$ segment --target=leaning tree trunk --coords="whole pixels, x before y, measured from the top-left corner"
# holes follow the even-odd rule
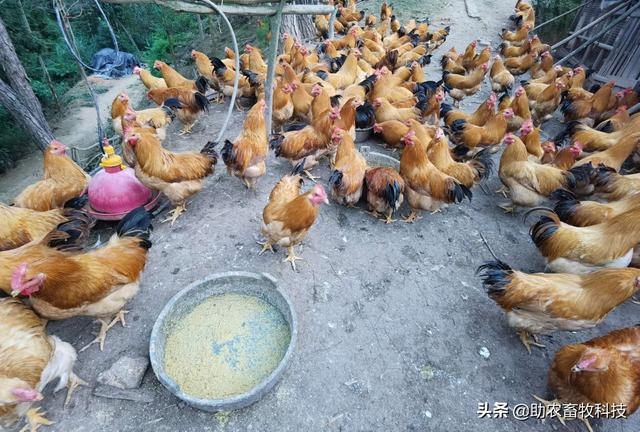
[[[0,62],[9,83],[0,80],[0,102],[9,112],[20,126],[33,137],[36,144],[40,149],[45,149],[49,143],[53,139],[53,135],[44,116],[42,108],[31,87],[26,73],[17,55],[13,44],[4,26],[4,22],[0,18]]]
[[[310,15],[284,15],[282,21],[281,34],[288,33],[296,40],[301,41],[307,41],[316,37],[316,32],[313,19],[315,18]],[[297,0],[292,3],[299,4],[318,4],[321,2],[317,0]]]

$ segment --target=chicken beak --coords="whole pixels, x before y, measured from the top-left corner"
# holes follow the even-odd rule
[[[324,202],[325,205],[330,205],[328,198],[329,197],[325,197],[323,202]]]
[[[12,290],[10,294],[13,297],[18,297],[16,296],[20,295],[21,291],[17,290]]]
[[[580,372],[582,370],[576,365],[575,365],[571,368],[571,372],[574,373]]]

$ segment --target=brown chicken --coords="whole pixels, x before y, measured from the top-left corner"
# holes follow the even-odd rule
[[[130,99],[126,92],[122,92],[112,101],[111,113],[113,130],[124,137],[124,117],[127,113],[131,113],[135,114],[135,121],[132,127],[153,128],[162,142],[166,137],[166,129],[172,122],[175,117],[175,111],[181,108],[181,103],[176,99],[168,99],[164,101],[160,107],[135,111],[130,105]]]
[[[127,137],[127,144],[133,148],[137,162],[135,168],[135,173],[138,179],[149,188],[160,191],[166,196],[175,207],[171,212],[171,217],[167,220],[173,224],[186,209],[186,203],[187,199],[202,190],[204,178],[212,174],[219,155],[214,149],[215,143],[208,142],[200,152],[182,152],[178,153],[169,151],[163,148],[160,142],[154,135],[135,133]]]
[[[578,274],[588,273],[603,268],[623,268],[628,266],[632,259],[634,247],[640,242],[640,227],[638,223],[640,215],[640,208],[636,208],[605,221],[599,224],[586,227],[576,227],[563,223],[555,212],[547,209],[538,209],[542,214],[539,220],[530,230],[531,236],[538,249],[547,262],[547,266],[551,271]]]
[[[441,129],[437,129],[434,137],[429,146],[427,154],[429,159],[437,169],[454,178],[468,188],[470,188],[484,179],[488,178],[492,170],[493,164],[490,153],[485,149],[475,154],[472,159],[464,163],[456,162],[453,158],[450,151],[448,141]]]
[[[44,168],[43,179],[25,188],[14,200],[14,205],[38,211],[46,211],[63,207],[65,203],[84,194],[86,190],[90,176],[66,154],[66,146],[59,141],[53,140],[44,153]]]
[[[519,87],[514,93],[514,97],[510,105],[510,106],[513,111],[513,116],[507,120],[507,132],[514,132],[523,126],[527,122],[531,122],[533,127],[532,114],[529,105],[530,103],[527,97],[527,95],[523,87]]]
[[[147,251],[151,246],[149,239],[151,228],[150,215],[141,207],[126,215],[116,228],[116,232],[104,246],[85,252],[77,249],[74,240],[83,236],[91,220],[80,226],[74,221],[60,225],[40,242],[33,242],[13,250],[0,252],[0,289],[15,296],[28,297],[29,302],[40,315],[48,319],[60,320],[76,316],[89,316],[98,318],[101,323],[101,330],[97,338],[88,345],[99,343],[102,351],[107,331],[120,320],[124,327],[124,306],[139,291],[139,279],[146,261]],[[105,319],[117,317],[110,323]]]
[[[42,212],[20,207],[10,206],[0,203],[0,218],[3,222],[0,226],[0,251],[8,250],[17,248],[32,241],[39,241],[59,224],[84,215],[85,214],[76,209],[85,205],[86,201],[86,196],[71,200],[66,204],[64,209],[54,209]]]
[[[613,331],[608,334],[583,343],[564,346],[556,354],[549,370],[548,384],[558,399],[550,402],[537,397],[542,402],[548,404],[585,404],[589,406],[619,406],[625,417],[632,415],[640,404],[640,389],[638,388],[640,364],[640,327],[637,326]],[[579,417],[591,431],[588,418]]]
[[[525,23],[522,27],[515,31],[510,31],[506,29],[503,29],[500,35],[502,39],[509,42],[514,45],[520,45],[524,44],[528,39],[529,31],[533,26],[529,23]]]
[[[533,64],[530,69],[531,77],[534,79],[539,78],[554,68],[554,61],[553,57],[550,52],[546,51],[540,54],[539,61]]]
[[[506,110],[492,117],[482,126],[476,126],[462,119],[454,121],[450,128],[452,135],[460,146],[456,150],[456,154],[461,155],[466,154],[469,150],[473,150],[480,146],[489,146],[499,144],[502,140],[507,131],[507,122],[513,115],[513,109],[507,108]]]
[[[552,194],[552,198],[559,200],[554,207],[554,211],[562,221],[571,225],[581,227],[596,225],[611,219],[630,210],[640,207],[640,194],[636,193],[623,197],[619,200],[607,202],[587,201],[578,201],[577,197],[569,191],[561,189],[556,191]]]
[[[592,328],[601,323],[612,310],[634,296],[640,288],[640,269],[606,269],[583,275],[539,273],[529,274],[514,270],[502,261],[493,261],[480,266],[478,271],[483,279],[483,284],[489,295],[506,313],[509,325],[517,330],[522,342],[530,353],[530,345],[544,347],[537,342],[533,342],[528,338],[537,334],[547,334],[557,331],[576,331]]]
[[[473,95],[479,91],[483,80],[489,68],[488,63],[485,63],[474,69],[467,75],[461,75],[443,72],[443,80],[447,91],[454,100],[454,105],[457,107],[459,103],[464,97]]]
[[[213,72],[219,83],[220,88],[219,90],[223,96],[231,97],[233,93],[233,86],[237,71],[226,65],[221,59],[214,57],[211,60],[214,67]],[[242,75],[238,77],[238,97],[250,97],[255,95],[255,90],[254,86],[258,86],[259,82],[256,81],[254,75],[250,75],[251,79],[246,76]]]
[[[405,182],[398,172],[394,168],[381,166],[367,169],[365,176],[365,183],[366,197],[369,210],[373,216],[377,218],[381,214],[385,214],[385,223],[389,224],[396,221],[392,217],[395,211],[399,209],[404,200]]]
[[[463,111],[454,110],[452,106],[447,104],[442,104],[441,109],[441,115],[444,119],[445,124],[450,127],[457,120],[461,119],[471,124],[478,126],[484,126],[495,114],[495,106],[497,97],[495,93],[491,93],[485,102],[479,105],[474,112],[470,114]]]
[[[149,90],[148,95],[148,99],[153,101],[158,105],[165,105],[171,100],[178,100],[180,109],[176,110],[176,116],[184,126],[179,134],[186,134],[190,133],[198,118],[202,113],[208,111],[209,107],[209,101],[205,95],[199,92],[186,87],[171,87],[173,88]]]
[[[402,148],[403,144],[401,141],[402,137],[410,130],[408,125],[398,120],[391,120],[373,124],[373,132],[382,136],[383,141],[389,146],[393,148]]]
[[[597,122],[608,111],[616,108],[617,104],[617,99],[612,90],[615,85],[615,81],[610,81],[602,86],[593,94],[585,98],[573,100],[567,97],[563,102],[561,107],[561,111],[564,115],[565,123],[574,120],[578,120],[591,119],[591,125],[595,119]]]
[[[46,321],[40,318],[28,307],[16,299],[4,298],[0,300],[0,429],[9,428],[24,416],[28,424],[21,430],[37,431],[40,425],[49,425],[53,423],[45,418],[38,408],[30,408],[33,403],[43,398],[42,392],[49,383],[59,380],[54,391],[69,387],[65,404],[69,402],[71,394],[78,385],[86,385],[86,383],[75,375],[73,369],[77,356],[75,349],[68,343],[61,340],[56,336],[48,336],[45,329]]]
[[[271,191],[268,202],[263,212],[263,221],[261,229],[262,234],[266,239],[260,254],[267,250],[273,251],[273,245],[279,245],[288,248],[289,254],[283,262],[290,262],[294,270],[296,269],[295,261],[303,259],[295,255],[294,247],[304,239],[308,231],[312,227],[316,220],[319,208],[322,203],[328,204],[328,197],[323,187],[317,184],[309,192],[301,193],[302,178],[300,174],[304,168],[304,163],[295,166],[293,173],[282,178]]]
[[[594,166],[603,165],[619,172],[624,161],[636,151],[640,142],[640,131],[625,136],[616,144],[606,150],[592,154],[576,162],[575,166],[580,166],[590,164]]]
[[[337,149],[333,171],[329,179],[329,184],[331,187],[331,195],[334,200],[340,204],[354,207],[359,201],[362,194],[365,174],[367,167],[367,163],[363,155],[358,151],[352,138],[345,130],[335,127],[332,133],[332,141],[337,145]]]
[[[422,210],[432,211],[432,213],[439,212],[442,206],[451,203],[461,203],[465,197],[471,200],[472,194],[469,189],[454,178],[445,174],[436,168],[427,156],[428,144],[416,138],[416,132],[412,129],[403,137],[404,147],[400,162],[400,173],[404,180],[408,203],[411,209],[411,214],[404,220],[410,223],[419,219],[417,211]]]
[[[403,108],[397,108],[385,98],[379,97],[374,100],[372,104],[375,109],[376,122],[381,123],[391,120],[395,120],[403,122],[410,119],[418,119],[421,113],[419,109],[414,106]]]
[[[530,52],[518,57],[509,57],[504,60],[504,66],[511,74],[516,75],[521,75],[529,71],[535,62],[538,56],[538,54],[534,52]]]
[[[133,73],[139,76],[145,87],[149,90],[160,88],[167,88],[167,85],[164,79],[153,76],[150,71],[137,66],[133,68]]]
[[[334,125],[340,114],[337,107],[325,111],[313,119],[311,123],[302,129],[273,135],[269,141],[270,148],[274,150],[276,157],[282,157],[291,161],[294,166],[303,161],[303,168],[307,176],[313,180],[316,178],[307,171],[317,164],[320,157],[333,153],[335,150],[331,144],[331,132]]]
[[[515,81],[514,77],[509,70],[505,68],[502,58],[498,54],[495,58],[490,71],[490,75],[492,84],[492,91],[500,93],[506,93],[510,91]]]
[[[165,82],[169,88],[176,88],[181,87],[204,93],[206,90],[208,84],[206,78],[201,76],[196,80],[190,80],[181,75],[174,69],[162,61],[156,60],[153,67],[161,73]]]
[[[266,159],[268,151],[268,139],[265,127],[265,101],[263,100],[256,103],[248,112],[244,122],[242,130],[238,136],[233,142],[226,140],[221,152],[222,159],[227,167],[227,172],[231,175],[241,178],[248,188],[252,188],[256,183],[258,179],[266,173]]]
[[[550,118],[552,114],[559,106],[561,99],[561,92],[565,87],[564,83],[558,80],[555,83],[548,85],[546,89],[535,98],[535,100],[530,100],[530,105],[532,117],[535,123],[539,125],[544,121]]]
[[[543,165],[530,161],[526,147],[520,139],[513,134],[509,134],[503,139],[506,146],[500,161],[499,176],[502,183],[509,189],[512,205],[500,205],[506,212],[515,212],[516,206],[533,207],[538,205],[548,196],[558,188],[575,186],[575,180],[573,174],[548,165]]]
[[[617,131],[610,132],[606,132],[594,129],[584,124],[577,121],[570,122],[565,126],[565,130],[556,137],[556,141],[563,141],[569,134],[574,142],[579,141],[583,146],[585,150],[589,152],[602,151],[609,149],[619,143],[624,137],[634,133],[640,131],[640,116],[636,116]]]

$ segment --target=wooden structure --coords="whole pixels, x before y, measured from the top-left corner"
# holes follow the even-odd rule
[[[577,34],[574,38],[557,50],[557,57],[562,57],[578,48],[584,43],[597,36],[596,40],[581,51],[568,59],[568,63],[572,65],[583,65],[592,70],[591,80],[598,83],[603,83],[614,79],[619,87],[636,87],[640,78],[640,9],[636,0],[624,0],[615,2],[608,1],[606,10],[601,9],[601,2],[588,2],[576,15],[569,35]],[[601,16],[615,9],[614,13],[601,20]],[[625,19],[622,15],[632,12]],[[580,30],[588,26],[592,26],[584,31]]]

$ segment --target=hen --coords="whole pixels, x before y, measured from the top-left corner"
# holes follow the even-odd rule
[[[589,329],[599,324],[613,309],[634,296],[640,287],[640,269],[605,269],[585,275],[540,273],[530,274],[514,270],[502,261],[494,261],[482,265],[478,270],[489,295],[506,313],[509,325],[516,328],[525,347],[531,352],[530,345],[542,346],[530,341],[528,336],[538,334],[548,334],[555,331],[573,331]]]
[[[43,179],[25,188],[14,200],[14,204],[19,207],[40,211],[46,211],[57,208],[62,208],[65,203],[84,194],[86,190],[90,176],[66,154],[67,147],[59,141],[53,140],[44,153],[44,168]]]
[[[160,88],[167,88],[167,85],[164,79],[153,76],[150,71],[137,66],[133,68],[133,73],[139,76],[145,87],[149,90]]]
[[[369,210],[376,218],[381,214],[385,214],[385,223],[389,224],[395,221],[392,217],[395,211],[399,209],[404,200],[405,181],[395,169],[388,167],[375,167],[367,170],[365,174],[365,183],[366,197]]]
[[[328,204],[328,197],[322,185],[315,185],[309,192],[301,193],[302,178],[300,174],[305,164],[301,163],[295,166],[293,173],[282,178],[271,191],[267,204],[263,211],[263,220],[261,231],[266,240],[262,245],[261,255],[265,250],[273,250],[272,245],[279,245],[288,248],[289,254],[283,262],[290,262],[294,270],[296,269],[295,261],[303,258],[295,256],[294,247],[302,241],[315,222],[317,218],[319,208],[322,203]]]
[[[367,163],[363,155],[356,149],[354,141],[346,131],[338,128],[334,128],[331,139],[337,144],[337,149],[333,171],[329,179],[332,198],[340,204],[355,207],[359,200],[362,194],[365,172],[367,167]]]
[[[202,112],[208,111],[209,107],[209,101],[205,95],[199,92],[186,87],[181,87],[173,88],[149,90],[148,95],[148,99],[153,101],[158,105],[165,105],[171,100],[178,100],[180,108],[176,111],[176,115],[183,125],[183,128],[180,134],[186,134],[190,133],[198,118]]]
[[[48,384],[58,379],[55,392],[67,386],[68,390],[65,406],[69,401],[71,394],[77,385],[87,385],[72,372],[77,357],[75,349],[68,343],[61,340],[56,336],[48,336],[45,329],[46,321],[38,317],[32,310],[16,299],[4,298],[0,300],[0,428],[10,427],[18,420],[25,416],[28,424],[22,430],[37,431],[40,425],[49,425],[53,423],[45,418],[38,408],[33,409],[29,406],[43,398],[42,392]]]

